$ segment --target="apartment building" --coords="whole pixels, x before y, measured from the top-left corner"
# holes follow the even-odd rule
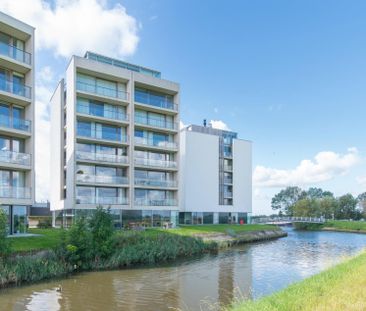
[[[61,80],[51,99],[51,191],[50,196],[55,225],[69,225],[77,215],[90,213],[98,206],[110,207],[116,228],[136,223],[148,226],[161,226],[165,223],[178,224],[179,129],[179,84],[162,79],[160,72],[87,51],[84,57],[73,56],[66,71],[65,79]]]
[[[0,12],[0,207],[8,216],[8,226],[9,234],[24,233],[27,227],[27,210],[34,201],[35,186],[34,175],[34,60],[34,28],[20,21]]]
[[[180,177],[179,181],[180,187],[180,203],[179,224],[211,224],[244,223],[250,222],[250,216],[252,209],[252,145],[250,141],[239,139],[237,133],[213,128],[204,121],[204,126],[190,125],[181,130],[180,141]]]

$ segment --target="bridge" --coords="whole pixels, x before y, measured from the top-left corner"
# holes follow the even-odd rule
[[[260,217],[262,218],[257,218],[251,219],[251,223],[254,224],[268,224],[283,225],[287,225],[295,223],[308,223],[321,224],[325,223],[326,219],[323,217],[318,218],[314,217]]]

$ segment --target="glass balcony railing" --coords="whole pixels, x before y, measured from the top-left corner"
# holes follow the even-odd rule
[[[134,203],[138,206],[177,206],[177,200],[173,199],[140,199],[136,198]]]
[[[90,183],[95,184],[93,183],[110,184],[128,184],[128,178],[123,176],[118,176],[98,175],[80,174],[76,174],[76,178],[77,182]]]
[[[106,130],[93,130],[93,131],[86,129],[82,129],[78,128],[77,131],[77,136],[82,137],[95,139],[103,141],[105,140],[109,141],[113,141],[117,142],[126,143],[128,142],[128,138],[127,136],[120,133],[108,131]]]
[[[231,158],[232,156],[232,152],[226,151],[223,152],[224,157],[228,157]]]
[[[232,198],[233,197],[233,193],[231,192],[224,192],[224,198]]]
[[[230,165],[224,165],[224,170],[227,171],[232,171],[233,167]]]
[[[227,184],[232,184],[233,182],[232,178],[224,178],[224,183]]]
[[[100,162],[121,163],[125,164],[128,163],[128,156],[118,155],[109,154],[97,153],[78,151],[76,151],[76,158],[79,160],[100,161]]]
[[[0,150],[0,162],[12,164],[17,164],[26,166],[30,166],[31,164],[31,155],[29,154],[16,152],[12,151],[4,150]]]
[[[176,168],[177,166],[177,162],[173,161],[163,160],[152,159],[146,158],[135,158],[135,165],[138,165],[150,167],[171,168]]]
[[[135,137],[135,144],[140,145],[150,146],[155,147],[170,149],[177,149],[177,145],[175,142],[163,141],[151,139],[143,138],[139,137]]]
[[[178,106],[173,102],[173,100],[172,96],[166,95],[157,95],[137,90],[135,90],[135,99],[134,97],[135,102],[136,102],[152,106],[176,111],[178,110]]]
[[[0,42],[0,54],[7,57],[11,58],[19,62],[26,63],[24,64],[30,65],[31,63],[31,54],[15,47],[15,46],[10,45],[3,42]]]
[[[177,187],[177,182],[173,180],[167,180],[149,179],[135,178],[134,183],[135,181],[135,185],[142,186],[159,187],[168,188],[173,187]]]
[[[105,197],[85,196],[77,196],[76,199],[76,204],[97,204],[116,205],[128,205],[128,199],[123,197]]]
[[[31,199],[31,188],[27,187],[6,186],[5,186],[0,186],[0,198],[22,199]]]
[[[128,93],[124,91],[119,90],[116,88],[110,88],[102,86],[99,86],[95,84],[91,84],[80,81],[77,81],[76,86],[77,84],[77,90],[83,92],[95,94],[101,96],[114,98],[124,100],[128,100]]]
[[[30,99],[31,99],[31,87],[25,85],[20,83],[16,83],[6,78],[3,77],[5,76],[0,76],[0,91],[2,91],[7,92],[12,94]]]
[[[77,112],[83,114],[91,116],[99,117],[104,118],[121,121],[128,121],[128,116],[127,114],[117,110],[104,107],[105,108],[99,109],[95,109],[89,105],[88,104],[84,104],[78,103],[77,106]]]
[[[165,129],[177,130],[178,128],[178,123],[174,122],[167,121],[159,119],[149,118],[142,117],[135,115],[135,124],[146,125],[148,125],[154,127]]]
[[[31,121],[23,119],[9,117],[8,115],[4,115],[0,114],[0,127],[4,127],[6,128],[18,130],[26,132],[31,132]]]

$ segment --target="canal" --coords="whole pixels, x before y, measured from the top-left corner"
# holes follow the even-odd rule
[[[256,298],[275,292],[289,285],[319,272],[347,257],[361,251],[366,245],[366,235],[349,233],[329,232],[314,232],[296,231],[286,227],[289,236],[277,240],[241,246],[222,251],[217,254],[206,255],[172,264],[155,267],[148,267],[115,271],[85,273],[59,280],[0,291],[0,310],[58,311],[91,310],[155,311],[174,310],[207,310],[214,305],[220,306],[227,305],[235,296],[243,299]],[[62,288],[61,293],[55,289],[60,284]]]

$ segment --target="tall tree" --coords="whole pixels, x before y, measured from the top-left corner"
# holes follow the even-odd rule
[[[271,205],[273,210],[279,210],[280,212],[284,212],[286,215],[291,216],[293,215],[293,208],[295,203],[301,199],[305,198],[306,194],[307,193],[300,188],[298,187],[287,187],[286,189],[282,190],[272,198]]]
[[[310,187],[306,193],[306,196],[311,199],[321,199],[327,197],[334,197],[333,193],[329,191],[324,191],[323,189],[314,187]]]
[[[335,215],[337,219],[352,219],[357,220],[361,218],[361,212],[357,208],[358,199],[354,198],[352,194],[347,194],[338,198],[338,207],[335,212]]]
[[[366,192],[364,192],[359,195],[358,195],[357,199],[360,207],[362,211],[363,217],[366,218]]]

